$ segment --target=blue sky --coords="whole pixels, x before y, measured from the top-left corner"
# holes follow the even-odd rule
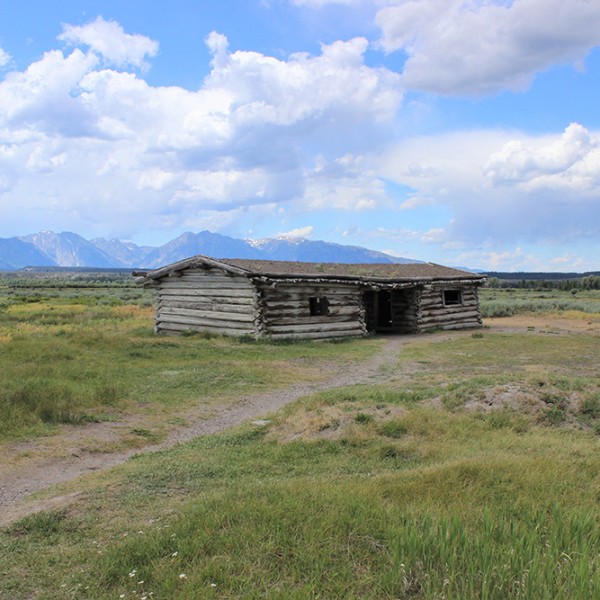
[[[168,4],[148,1],[22,0],[0,9],[0,238],[49,229],[158,245],[186,231],[209,230],[241,238],[300,237],[357,245],[439,263],[502,270],[600,270],[600,1],[578,0],[171,0]]]

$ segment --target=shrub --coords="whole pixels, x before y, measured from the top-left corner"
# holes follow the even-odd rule
[[[364,413],[361,412],[356,414],[355,419],[354,417],[355,422],[363,424],[369,423],[373,421],[374,417],[371,415]]]

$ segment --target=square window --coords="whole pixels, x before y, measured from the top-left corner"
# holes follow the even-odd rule
[[[329,305],[328,301],[326,297],[309,297],[309,308],[311,316],[321,316],[326,315],[330,312],[328,311]]]
[[[448,306],[455,305],[462,305],[462,295],[461,290],[443,290],[443,299],[444,305]]]

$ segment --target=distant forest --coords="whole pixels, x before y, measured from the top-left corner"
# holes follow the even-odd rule
[[[487,272],[488,279],[487,286],[493,288],[549,289],[572,290],[600,290],[600,271],[594,272],[574,273],[532,272]]]

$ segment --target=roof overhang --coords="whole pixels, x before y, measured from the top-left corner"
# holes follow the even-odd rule
[[[244,268],[231,264],[226,259],[220,260],[201,255],[197,255],[154,270],[144,271],[139,270],[133,272],[137,282],[149,285],[155,284],[161,279],[168,277],[180,277],[183,270],[197,268],[217,268],[231,274],[245,277],[254,281],[276,285],[280,283],[323,283],[352,284],[367,288],[378,289],[396,289],[419,286],[435,283],[453,285],[482,285],[486,280],[488,276],[446,269],[450,272],[454,271],[458,275],[432,276],[417,276],[389,277],[318,273],[277,273]]]

